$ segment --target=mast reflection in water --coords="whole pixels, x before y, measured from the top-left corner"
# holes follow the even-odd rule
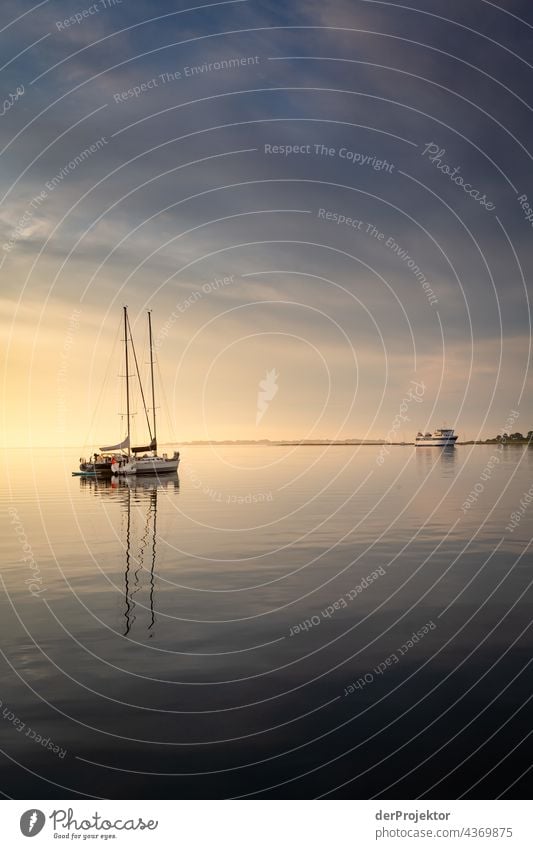
[[[157,511],[159,490],[171,490],[179,491],[179,479],[176,475],[170,479],[144,476],[140,479],[131,477],[104,479],[80,478],[80,486],[93,489],[96,496],[108,497],[112,493],[118,495],[123,509],[122,533],[124,549],[124,623],[123,637],[129,635],[137,619],[145,619],[149,638],[153,637],[156,620],[155,587],[157,548]],[[140,509],[132,509],[132,500],[135,505],[139,505]]]

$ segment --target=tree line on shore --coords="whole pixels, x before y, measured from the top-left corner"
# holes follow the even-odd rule
[[[529,430],[526,436],[519,432],[511,433],[513,434],[504,433],[495,437],[486,440],[486,442],[494,442],[498,443],[503,442],[533,442],[533,430]]]

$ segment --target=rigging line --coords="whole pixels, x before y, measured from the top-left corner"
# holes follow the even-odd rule
[[[145,385],[149,383],[149,374],[147,368],[147,356],[148,346],[147,339],[148,333],[146,329],[143,338],[142,350],[141,355],[141,364],[143,367],[142,372]],[[147,408],[150,410],[150,407]]]
[[[143,339],[143,346],[141,362],[143,368],[144,386],[151,386],[151,380],[149,356],[150,355],[149,340],[149,327],[147,327]],[[155,427],[154,429],[152,437],[155,444],[155,450],[157,450],[157,437]],[[153,412],[154,406],[147,405],[148,413]],[[149,401],[150,403],[150,396]]]
[[[88,440],[94,424],[97,412],[100,406],[104,392],[107,387],[111,365],[115,360],[114,356],[120,332],[121,323],[119,320],[111,354],[107,361],[106,369],[97,402],[94,406],[91,420],[86,435],[84,446],[89,444]]]
[[[164,384],[158,359],[156,357],[155,362],[157,370],[159,385],[159,390],[163,398],[163,405],[167,419],[172,443],[176,442],[173,419],[171,418],[169,405],[165,390]]]
[[[152,432],[149,419],[148,412],[143,389],[141,377],[139,369],[137,357],[132,335],[130,323],[129,316],[127,318],[130,340],[131,345],[133,353],[137,376],[144,409],[146,419],[149,433],[150,441],[152,441]]]

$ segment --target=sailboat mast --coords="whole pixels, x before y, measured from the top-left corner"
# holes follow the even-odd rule
[[[150,358],[151,378],[152,405],[153,415],[154,451],[157,451],[157,442],[156,419],[155,394],[154,377],[153,347],[152,340],[151,310],[149,310],[148,313],[149,335]]]
[[[130,454],[130,406],[129,383],[129,372],[128,349],[128,329],[127,306],[124,306],[124,312],[125,354],[126,386],[126,404],[127,426],[127,439],[128,457]]]

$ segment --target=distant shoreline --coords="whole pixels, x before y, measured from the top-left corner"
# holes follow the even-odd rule
[[[352,440],[277,440],[205,440],[197,440],[179,443],[183,446],[208,446],[212,445],[225,446],[248,446],[255,447],[259,446],[272,447],[328,447],[332,446],[353,447],[373,447],[385,445],[395,447],[415,446],[415,441],[399,442],[388,442],[384,440]],[[525,438],[521,440],[508,440],[504,441],[495,439],[483,440],[475,440],[456,442],[455,445],[502,445],[506,447],[517,445],[533,445],[532,441]]]

